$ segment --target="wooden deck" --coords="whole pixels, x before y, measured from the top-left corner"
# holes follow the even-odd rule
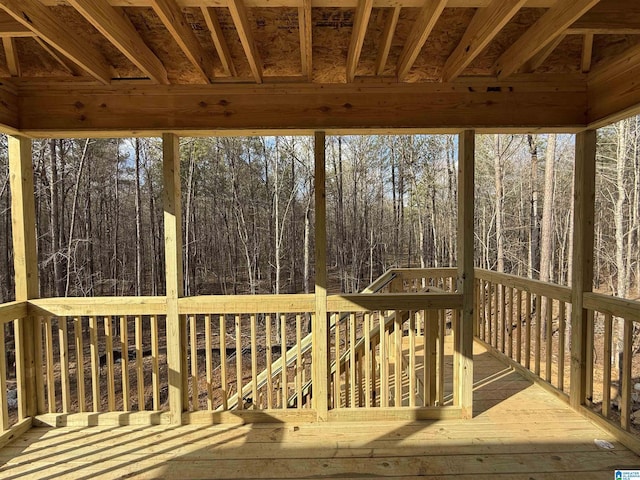
[[[351,478],[371,477],[402,478],[418,477],[468,479],[613,479],[614,470],[640,468],[640,458],[552,395],[518,375],[476,344],[475,361],[474,418],[470,420],[307,424],[270,424],[203,426],[134,426],[75,428],[34,428],[0,451],[0,478],[60,479],[137,478],[153,479],[250,478]],[[606,440],[615,446],[613,450],[600,449],[594,439]]]

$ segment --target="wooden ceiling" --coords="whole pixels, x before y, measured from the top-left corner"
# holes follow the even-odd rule
[[[0,77],[4,85],[0,93],[0,120],[6,132],[39,135],[150,133],[162,131],[210,132],[214,130],[330,129],[383,129],[453,130],[463,128],[512,130],[516,129],[575,130],[597,125],[635,111],[640,95],[636,81],[640,68],[640,2],[621,0],[0,0]]]

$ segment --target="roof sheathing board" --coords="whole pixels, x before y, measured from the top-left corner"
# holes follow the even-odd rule
[[[346,83],[346,61],[355,14],[355,9],[337,8],[315,8],[312,13],[313,33],[312,31],[313,47],[314,81],[321,83]]]
[[[51,55],[40,46],[34,38],[16,38],[15,40],[17,47],[17,53],[21,71],[22,77],[42,77],[53,76],[60,77],[71,76],[70,72],[62,67]],[[0,75],[8,74],[4,67],[2,69]],[[4,51],[3,56],[2,65],[5,66]]]

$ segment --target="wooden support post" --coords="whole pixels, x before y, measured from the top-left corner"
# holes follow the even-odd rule
[[[455,345],[455,355],[458,360],[453,363],[458,370],[456,390],[463,418],[471,418],[473,413],[473,340],[474,330],[473,326],[474,310],[474,176],[475,132],[471,130],[466,130],[459,135],[458,188],[458,221],[457,245],[458,277],[458,292],[463,294],[463,304],[462,313],[459,324],[460,328],[457,337],[458,341]]]
[[[328,347],[327,299],[326,284],[326,203],[325,180],[325,132],[315,132],[315,175],[314,179],[315,185],[315,297],[316,303],[314,321],[312,328],[313,351],[312,356],[313,368],[312,372],[313,390],[313,406],[317,413],[319,421],[326,421],[328,414],[329,354]]]
[[[32,162],[32,147],[30,139],[8,136],[8,149],[12,211],[12,227],[15,279],[15,301],[25,301],[39,297],[39,286],[36,241],[33,169]],[[43,395],[44,391],[38,392],[36,386],[36,354],[42,354],[35,351],[36,318],[28,317],[17,323],[16,336],[16,346],[19,351],[20,358],[15,361],[21,365],[17,373],[18,391],[22,393],[19,404],[19,418],[34,417],[38,413],[38,394]]]
[[[165,261],[167,311],[166,318],[167,353],[168,369],[169,397],[171,420],[173,424],[181,424],[181,418],[184,407],[184,386],[186,373],[183,360],[185,353],[182,349],[186,326],[178,311],[178,300],[183,294],[182,267],[181,201],[180,174],[179,139],[177,135],[167,133],[163,135],[163,176],[164,182],[163,193],[164,215]]]
[[[596,153],[596,130],[587,130],[576,135],[575,158],[573,251],[573,273],[571,325],[571,357],[570,404],[575,410],[585,403],[586,391],[586,362],[587,310],[583,309],[583,293],[592,291],[593,274],[594,217]]]

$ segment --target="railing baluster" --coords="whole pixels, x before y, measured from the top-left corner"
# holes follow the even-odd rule
[[[588,309],[587,314],[586,339],[585,338],[586,346],[586,354],[585,358],[586,372],[586,378],[585,393],[587,405],[591,405],[593,400],[593,391],[594,369],[593,365],[594,361],[593,355],[594,339],[594,311]]]
[[[403,350],[402,346],[403,336],[403,326],[402,322],[403,312],[395,310],[394,329],[395,351],[394,355],[395,359],[394,368],[394,385],[395,391],[394,406],[398,407],[402,406],[402,395],[403,391],[402,382],[402,364]]]
[[[266,356],[267,378],[267,408],[272,410],[273,406],[273,388],[274,390],[272,371],[272,334],[271,315],[266,315]]]
[[[335,372],[334,377],[334,408],[341,408],[341,370],[342,368],[340,360],[340,331],[339,314],[333,314],[334,321],[332,322],[335,324],[334,337]]]
[[[416,311],[409,311],[409,324],[408,328],[409,334],[409,368],[408,372],[409,382],[409,406],[413,408],[416,404],[416,350],[415,346],[416,334]]]
[[[287,350],[286,331],[286,315],[282,313],[280,317],[281,349],[281,365],[282,397],[282,401],[281,408],[286,409],[287,407],[288,390],[287,379],[287,369],[286,354]]]
[[[57,409],[56,406],[56,397],[55,390],[54,369],[53,347],[52,328],[52,321],[50,317],[45,317],[44,322],[45,334],[46,356],[47,384],[47,395],[48,409],[49,413],[55,413]]]
[[[251,361],[252,383],[252,400],[253,408],[255,409],[259,408],[258,401],[258,390],[257,377],[258,373],[257,368],[257,334],[256,315],[252,313],[250,316],[250,324],[251,346]]]
[[[492,346],[497,349],[498,347],[499,318],[500,313],[499,300],[499,291],[500,289],[498,284],[494,284],[494,301],[493,324],[493,333]]]
[[[389,336],[388,331],[385,325],[385,316],[382,310],[379,317],[380,339],[380,382],[381,386],[380,391],[380,407],[387,407],[389,398],[389,368],[387,348],[388,346]]]
[[[364,384],[364,407],[371,407],[372,405],[371,399],[372,395],[372,387],[371,383],[372,375],[371,348],[372,348],[370,336],[371,324],[370,326],[371,318],[371,312],[366,312],[364,316]]]
[[[86,412],[86,405],[84,371],[84,352],[82,330],[82,321],[81,317],[74,317],[73,321],[74,327],[75,351],[77,388],[78,412]]]
[[[197,339],[197,315],[189,315],[188,318],[189,323],[190,351],[191,391],[191,403],[193,411],[199,411],[199,381],[198,362]],[[188,408],[188,405],[184,406]]]
[[[205,324],[205,370],[207,390],[207,406],[208,410],[213,410],[213,386],[212,363],[212,348],[213,350],[212,339],[211,316],[212,315],[206,314],[204,318]]]
[[[356,340],[356,315],[352,312],[349,317],[349,347],[350,383],[351,387],[350,392],[350,408],[356,408],[356,375],[357,371],[356,364],[356,354],[355,350]]]
[[[160,389],[159,366],[159,350],[158,319],[156,315],[150,316],[151,343],[152,365],[152,379],[153,401],[153,410],[158,411],[160,408]]]
[[[545,333],[546,341],[546,351],[545,380],[551,384],[551,374],[552,370],[551,366],[552,362],[553,345],[552,338],[553,340],[552,333],[553,303],[553,299],[550,297],[545,297],[546,302],[547,306],[546,313],[546,329]]]
[[[437,381],[437,397],[438,405],[441,406],[444,404],[444,388],[445,366],[445,349],[446,321],[445,316],[447,312],[443,309],[437,311],[438,326],[433,327],[433,332],[438,332],[438,349],[437,365],[435,369]],[[435,314],[431,323],[435,323],[436,319],[436,315]],[[433,401],[433,397],[431,397],[432,403]]]
[[[527,291],[526,294],[525,315],[526,319],[525,332],[525,367],[530,370],[531,362],[531,348],[532,338],[531,334],[532,312],[532,297],[531,292]]]
[[[500,343],[501,349],[499,350],[503,353],[506,353],[506,305],[506,289],[505,285],[501,284],[500,287]]]
[[[122,382],[123,410],[126,411],[130,410],[130,394],[128,353],[128,324],[126,316],[120,316],[120,332],[121,354],[121,360],[120,364],[121,368]]]
[[[60,366],[61,394],[62,404],[62,413],[69,413],[71,408],[71,400],[69,374],[69,362],[68,339],[67,317],[58,317],[58,331]]]
[[[565,346],[566,314],[566,307],[565,302],[561,301],[559,303],[559,319],[558,352],[558,388],[560,391],[564,391],[565,354]]]
[[[35,375],[37,404],[37,413],[42,414],[46,413],[45,396],[45,390],[43,360],[43,354],[44,352],[43,347],[44,343],[43,338],[43,321],[41,317],[34,317],[35,326],[34,330],[35,332]]]
[[[97,317],[93,316],[89,318],[90,338],[91,368],[92,395],[93,409],[94,412],[99,412],[101,408],[100,381],[100,360],[98,340],[98,326]]]
[[[508,354],[509,358],[513,358],[513,332],[514,326],[513,315],[514,311],[513,307],[514,301],[514,289],[510,287],[508,288],[509,294],[508,305],[507,322],[508,324],[507,328],[508,350]]]
[[[244,409],[242,394],[243,379],[242,366],[242,358],[243,354],[242,349],[241,320],[241,317],[238,313],[235,317],[235,325],[236,347],[236,353],[235,357],[236,363],[236,390],[238,399],[237,404],[237,409],[240,410]]]
[[[104,319],[106,346],[107,381],[108,395],[108,411],[110,412],[115,411],[115,385],[114,364],[113,341],[112,320],[110,316],[105,316]]]
[[[535,319],[536,317],[535,328],[535,374],[540,377],[541,367],[541,314],[542,300],[540,294],[536,294],[536,302]]]
[[[603,389],[602,414],[605,418],[609,418],[610,414],[611,386],[611,375],[612,353],[612,334],[613,318],[611,314],[605,314],[604,325],[604,341],[603,364]]]
[[[5,325],[0,323],[0,399],[1,403],[0,414],[0,424],[3,432],[9,429],[9,416],[7,396],[7,383],[6,379],[7,375],[6,353],[5,332]]]
[[[138,410],[142,411],[146,410],[145,405],[145,388],[143,364],[144,359],[143,340],[143,329],[142,318],[139,314],[134,317],[135,338],[136,364],[135,363],[136,373],[137,396]]]
[[[632,373],[633,343],[633,322],[625,317],[624,320],[623,352],[622,365],[622,377],[621,414],[621,426],[625,431],[630,431],[631,409]]]
[[[301,321],[301,315],[297,313],[296,318],[296,345],[297,349],[296,362],[296,390],[297,408],[301,409],[303,405],[302,390],[302,344]]]
[[[516,361],[521,364],[522,358],[522,295],[522,290],[517,289],[517,308],[515,326],[516,331],[516,335],[515,339],[516,341]]]

